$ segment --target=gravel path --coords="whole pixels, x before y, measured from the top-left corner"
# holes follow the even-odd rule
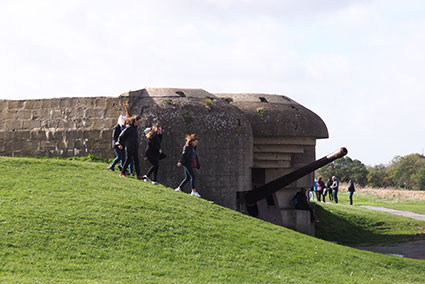
[[[360,247],[356,247],[356,248],[365,250],[397,256],[425,260],[425,240],[418,240],[420,241],[409,242],[395,245],[387,246]],[[422,221],[425,221],[425,215],[406,211],[395,210],[382,207],[368,206],[358,206],[373,210],[387,212],[393,214],[411,218]]]
[[[407,211],[403,211],[385,208],[384,207],[368,206],[358,206],[361,207],[373,210],[387,212],[396,215],[398,215],[411,218],[422,221],[425,221],[425,215],[421,214],[419,214]]]

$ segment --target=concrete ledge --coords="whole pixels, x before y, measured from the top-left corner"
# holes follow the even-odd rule
[[[280,209],[281,215],[283,220],[284,226],[305,234],[313,236],[315,235],[315,223],[312,223],[311,220],[310,216],[310,212],[306,210],[286,209]]]

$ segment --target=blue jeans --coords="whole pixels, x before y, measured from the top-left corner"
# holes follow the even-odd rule
[[[350,191],[349,194],[350,205],[353,205],[353,196],[354,192],[352,191]]]
[[[190,178],[190,182],[193,190],[194,188],[195,190],[195,175],[194,171],[192,167],[187,165],[188,166],[183,165],[185,176],[184,180],[181,182],[179,186],[180,188],[186,184],[189,180]]]
[[[120,162],[121,167],[123,166],[125,159],[125,150],[123,149],[119,149],[118,147],[114,147],[114,151],[116,156],[114,160],[113,160],[111,165],[109,166],[112,168],[114,168],[117,163]]]
[[[332,193],[333,198],[336,204],[337,202],[338,204],[338,196],[337,198],[338,191],[337,190],[333,190]]]

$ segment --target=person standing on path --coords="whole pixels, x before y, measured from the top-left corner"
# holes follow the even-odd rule
[[[161,147],[162,137],[162,127],[158,124],[154,124],[150,130],[146,135],[147,143],[145,151],[145,158],[151,165],[146,175],[143,176],[143,178],[147,183],[151,175],[153,174],[152,180],[152,184],[157,185],[157,178],[159,167],[159,162],[162,151]]]
[[[348,179],[348,187],[349,195],[350,205],[353,205],[353,195],[355,191],[355,189],[354,182],[350,179],[348,177],[347,181]]]
[[[337,205],[338,202],[338,195],[337,197],[339,185],[339,180],[335,177],[337,176],[333,176],[332,179],[333,182],[331,186],[332,191],[332,195],[334,200]]]
[[[199,161],[196,152],[196,150],[199,140],[195,133],[190,135],[186,135],[186,142],[183,149],[181,156],[177,164],[178,168],[179,167],[183,166],[185,177],[174,191],[178,192],[182,192],[181,188],[190,180],[192,190],[191,194],[192,196],[201,197],[197,191],[195,185],[195,174],[194,169],[199,169],[200,167]]]

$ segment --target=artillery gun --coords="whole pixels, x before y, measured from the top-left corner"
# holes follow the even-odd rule
[[[295,181],[323,166],[328,164],[339,158],[345,156],[348,152],[346,148],[343,147],[338,150],[300,168],[278,178],[270,182],[260,186],[251,191],[237,192],[238,206],[238,210],[244,213],[278,225],[284,225],[278,202],[275,193],[279,190],[289,185]]]

